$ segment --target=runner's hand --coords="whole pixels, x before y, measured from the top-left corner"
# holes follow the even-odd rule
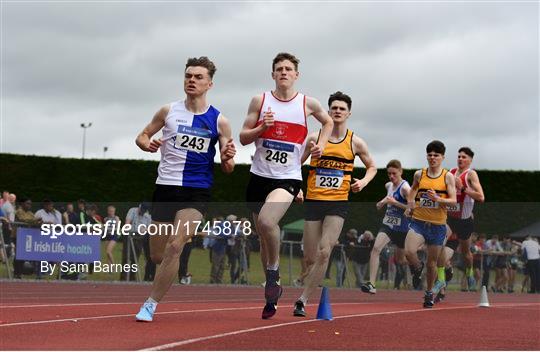
[[[313,141],[312,140],[309,144],[310,151],[312,159],[313,158],[319,159],[322,155],[322,148]]]
[[[158,151],[162,144],[162,140],[160,139],[152,139],[149,144],[146,148],[145,150],[149,152],[154,153]]]
[[[274,112],[271,111],[271,107],[268,107],[268,110],[263,113],[263,125],[265,130],[273,126],[274,126]]]
[[[299,203],[303,203],[304,199],[303,192],[301,188],[299,192],[297,195],[294,200],[295,202]]]
[[[230,139],[223,147],[221,150],[221,160],[223,161],[227,161],[233,158],[236,154],[236,150],[235,145],[233,139]]]
[[[353,182],[354,181],[351,185],[351,189],[353,193],[357,193],[361,191],[367,184],[367,182],[363,179],[360,180],[360,179],[353,178]]]

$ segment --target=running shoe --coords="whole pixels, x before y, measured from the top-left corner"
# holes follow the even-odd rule
[[[423,307],[426,308],[432,308],[434,304],[433,295],[434,294],[430,291],[425,291]]]
[[[445,294],[444,294],[440,292],[439,291],[434,299],[434,303],[439,303],[445,299]]]
[[[281,296],[283,291],[279,279],[279,271],[275,270],[266,270],[266,276],[267,278],[265,286],[265,294],[266,304],[263,310],[262,315],[262,319],[268,319],[276,313],[278,300]]]
[[[442,288],[446,287],[446,283],[442,281],[436,280],[432,290],[434,294],[435,293],[439,293]]]
[[[301,317],[305,317],[306,315],[304,303],[300,300],[299,300],[295,302],[295,306],[293,314],[295,316]]]
[[[153,320],[153,316],[157,306],[157,303],[149,302],[145,302],[136,316],[136,320],[140,322],[150,322]]]
[[[361,288],[362,292],[373,294],[376,294],[376,289],[374,285],[370,282],[367,282],[363,284],[362,283]]]
[[[422,272],[424,268],[424,263],[420,261],[421,265],[419,269],[415,268],[412,276],[413,288],[417,290],[420,289],[420,288],[422,284]]]
[[[476,281],[474,277],[472,276],[468,276],[467,279],[468,287],[469,291],[476,291]]]

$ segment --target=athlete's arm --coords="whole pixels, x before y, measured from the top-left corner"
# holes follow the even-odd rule
[[[411,216],[413,211],[415,207],[415,198],[419,189],[419,184],[422,172],[422,170],[417,170],[414,175],[413,180],[413,185],[412,185],[407,197],[407,208],[405,211],[405,215],[407,216]]]
[[[136,138],[136,142],[137,146],[144,151],[155,153],[162,144],[161,139],[155,139],[151,140],[152,136],[157,133],[160,129],[164,127],[166,118],[169,112],[169,105],[164,105],[161,109],[157,111],[152,120],[143,130]]]
[[[401,203],[393,198],[394,197],[389,196],[390,200],[389,198],[388,204],[389,203],[393,206],[406,210],[408,205]],[[400,192],[400,193],[404,199],[407,199],[408,195],[410,191],[410,186],[407,184],[405,184],[401,187]]]
[[[251,143],[255,141],[266,129],[273,125],[273,114],[271,111],[265,112],[264,117],[264,123],[257,126],[257,123],[259,119],[260,110],[263,103],[263,95],[259,96],[253,97],[248,108],[248,113],[246,118],[241,132],[240,133],[240,142],[243,146]]]
[[[351,188],[352,192],[359,192],[376,176],[377,170],[375,163],[370,154],[366,143],[360,138],[354,135],[353,134],[352,143],[352,148],[354,153],[359,156],[366,169],[366,173],[362,179],[353,178],[354,183],[351,184]]]
[[[435,200],[441,204],[449,205],[453,205],[457,202],[456,195],[455,179],[453,174],[449,172],[447,172],[445,177],[445,181],[447,189],[447,192],[448,198],[442,198],[437,195]]]
[[[303,164],[309,157],[311,153],[310,146],[311,145],[314,143],[316,143],[318,137],[318,133],[313,133],[307,136],[305,143],[306,143],[306,148],[305,146],[304,152],[301,158],[301,164]]]
[[[320,122],[322,126],[318,141],[316,145],[311,148],[311,153],[313,157],[320,157],[324,149],[332,131],[333,127],[333,120],[328,114],[322,107],[318,100],[314,98],[306,96],[306,116],[312,115]]]
[[[218,124],[219,142],[220,150],[221,170],[225,173],[231,173],[234,169],[235,163],[233,159],[236,153],[235,145],[232,137],[232,133],[230,124],[228,119],[224,115],[220,114],[218,118]]]
[[[467,175],[467,180],[470,187],[464,188],[463,192],[468,195],[476,201],[480,202],[484,202],[485,200],[484,193],[481,185],[479,179],[477,172],[473,170],[470,170]]]
[[[380,201],[376,203],[376,207],[378,211],[379,210],[383,208],[386,204],[388,201],[388,196],[383,197]],[[391,185],[391,182],[387,182],[385,185],[385,188],[387,191],[388,194],[388,189]]]

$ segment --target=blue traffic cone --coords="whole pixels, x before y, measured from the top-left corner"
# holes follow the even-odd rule
[[[327,287],[323,287],[317,313],[317,319],[322,320],[332,320],[333,318],[328,289]]]

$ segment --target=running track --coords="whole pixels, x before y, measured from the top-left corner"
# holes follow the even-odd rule
[[[286,287],[276,316],[267,322],[260,319],[263,302],[263,289],[259,287],[209,286],[174,286],[160,305],[153,323],[136,323],[133,316],[148,294],[150,286],[141,284],[79,283],[0,281],[0,350],[124,350],[147,349],[172,350],[509,350],[540,350],[540,295],[524,294],[489,294],[491,308],[477,308],[479,293],[451,293],[447,300],[430,310],[421,308],[421,292],[407,291],[382,291],[373,296],[364,294],[357,290],[330,289],[334,321],[315,321],[318,297],[307,308],[308,318],[292,317],[292,305],[300,293],[300,289]]]

